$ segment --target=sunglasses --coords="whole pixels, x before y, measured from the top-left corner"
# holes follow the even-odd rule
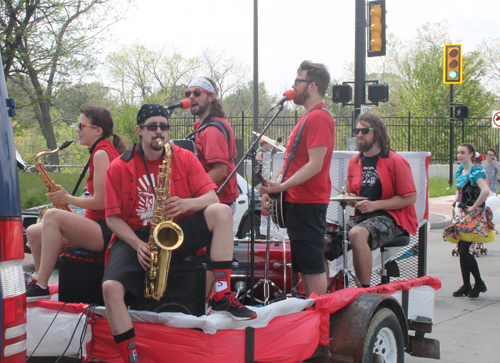
[[[148,131],[156,131],[158,127],[159,127],[161,131],[167,131],[170,129],[170,125],[168,124],[162,123],[158,124],[156,123],[152,123],[150,124],[143,124],[139,126],[142,128],[146,127]]]
[[[197,89],[193,91],[188,90],[184,92],[185,96],[185,97],[189,98],[191,95],[192,93],[195,97],[199,97],[203,91],[203,93],[211,94],[209,93],[212,93],[208,91],[203,89]]]
[[[353,135],[356,136],[357,136],[360,131],[363,135],[367,135],[369,132],[374,130],[374,128],[370,128],[372,127],[368,128],[354,128],[353,131]]]
[[[304,82],[314,82],[313,80],[305,79],[297,79],[299,78],[295,79],[294,84],[296,86],[299,84],[297,83]]]
[[[89,127],[94,129],[99,127],[98,126],[90,124],[79,122],[78,121],[76,129],[77,131],[81,131],[83,127]]]

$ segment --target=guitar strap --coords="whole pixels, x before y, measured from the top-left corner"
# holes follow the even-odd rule
[[[333,118],[329,110],[323,107],[319,107],[312,110],[306,115],[294,141],[294,144],[291,151],[289,155],[288,162],[285,171],[283,175],[282,182],[284,182],[287,173],[292,160],[295,155],[299,143],[302,135],[303,131],[307,118],[314,110],[318,110],[318,109],[326,111],[329,115]]]
[[[188,134],[185,138],[186,139],[190,140],[194,140],[194,135],[199,132],[210,126],[214,126],[218,128],[223,134],[229,142],[229,135],[228,131],[226,127],[221,121],[214,119],[213,120],[211,114],[209,120],[205,122],[196,130]]]

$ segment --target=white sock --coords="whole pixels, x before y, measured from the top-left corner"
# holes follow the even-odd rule
[[[37,284],[40,288],[45,289],[47,289],[47,286],[43,286],[37,282]]]

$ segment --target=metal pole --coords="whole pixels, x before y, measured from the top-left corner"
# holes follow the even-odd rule
[[[408,111],[408,150],[410,153],[411,149],[411,111]]]
[[[365,0],[356,0],[355,15],[355,79],[354,102],[354,113],[353,128],[354,126],[354,122],[360,114],[361,109],[361,105],[365,103],[365,91],[366,69],[366,4]]]
[[[258,0],[254,0],[254,59],[253,66],[254,64],[253,87],[253,129],[256,133],[259,128],[259,120],[258,87],[259,82],[258,79]],[[254,246],[255,216],[254,212],[255,204],[253,182],[253,177],[252,177],[251,204],[251,240],[250,267],[251,265],[250,281],[252,288],[250,294],[250,305],[254,305],[254,291],[253,287],[255,263],[254,254]],[[252,159],[252,175],[255,167],[255,151],[254,149]]]
[[[451,188],[453,184],[453,170],[454,150],[454,135],[453,104],[454,99],[453,90],[453,84],[451,84],[450,87],[450,150],[449,171],[449,187]]]
[[[253,75],[253,131],[257,132],[259,128],[259,106],[258,99],[259,101],[258,88],[259,83],[258,72],[258,0],[254,0],[254,53],[253,66],[254,70]]]

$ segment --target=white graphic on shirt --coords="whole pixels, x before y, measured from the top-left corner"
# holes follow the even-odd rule
[[[376,182],[379,178],[376,168],[377,167],[369,166],[365,166],[367,167],[363,167],[363,176],[361,185],[367,187],[372,187]]]
[[[139,218],[142,222],[143,226],[151,225],[154,209],[154,187],[156,186],[151,187],[148,179],[145,173],[139,180],[137,186],[138,204],[137,202],[139,208],[135,209]],[[150,177],[154,184],[155,183],[154,174],[151,173]]]

